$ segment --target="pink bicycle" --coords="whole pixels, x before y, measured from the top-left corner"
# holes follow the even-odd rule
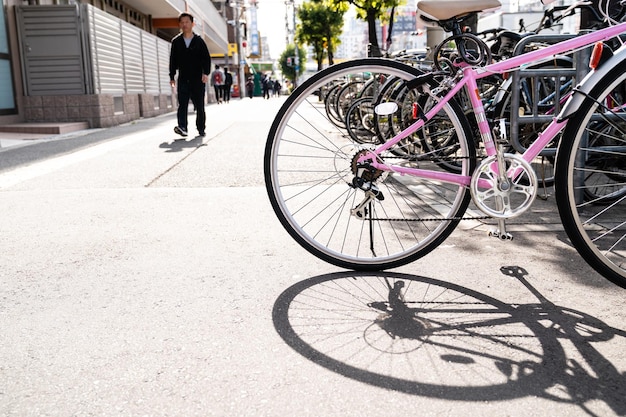
[[[555,166],[555,197],[564,228],[580,255],[598,272],[619,286],[626,287],[626,47],[607,48],[622,43],[619,36],[626,33],[626,23],[620,23],[493,64],[486,43],[463,29],[463,20],[479,11],[499,6],[498,0],[469,0],[462,2],[423,0],[418,3],[418,13],[453,34],[441,44],[456,46],[456,52],[436,61],[433,70],[429,72],[387,59],[360,59],[331,66],[304,82],[287,100],[272,123],[266,146],[264,171],[268,194],[279,220],[295,240],[315,256],[338,266],[359,270],[378,270],[401,266],[426,255],[446,239],[462,219],[475,218],[465,213],[471,200],[485,217],[497,219],[498,226],[491,235],[503,240],[511,238],[506,229],[506,219],[523,214],[533,203],[539,184],[531,163],[562,130]],[[505,153],[504,120],[490,120],[485,113],[478,82],[494,74],[503,74],[588,47],[594,47],[590,65],[594,69],[579,83],[565,105],[523,154]],[[358,143],[328,118],[320,91],[338,82],[372,79],[367,92],[375,109],[371,120],[388,127],[402,127],[396,135],[381,142]],[[395,82],[392,94],[378,94],[386,89],[382,83]]]

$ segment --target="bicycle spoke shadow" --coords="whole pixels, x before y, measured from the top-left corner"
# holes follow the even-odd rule
[[[536,396],[577,405],[589,415],[602,415],[596,410],[599,400],[619,415],[626,413],[626,374],[622,374],[592,344],[626,336],[626,331],[613,328],[593,317],[573,309],[554,305],[534,289],[525,278],[526,271],[519,267],[502,267],[502,273],[517,279],[539,299],[537,304],[511,305],[464,287],[426,277],[391,272],[375,273],[341,272],[310,278],[294,285],[283,292],[274,303],[273,320],[275,328],[284,341],[298,353],[329,370],[365,383],[410,394],[451,400],[484,401]]]

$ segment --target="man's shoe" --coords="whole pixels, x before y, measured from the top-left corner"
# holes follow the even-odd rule
[[[174,131],[175,133],[180,135],[184,137],[186,137],[188,134],[186,129],[179,126],[176,126],[174,129]]]
[[[199,131],[199,136],[203,137],[207,136],[206,135],[205,131]]]

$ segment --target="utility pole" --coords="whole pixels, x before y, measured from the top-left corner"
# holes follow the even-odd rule
[[[295,56],[293,61],[294,65],[295,73],[293,83],[293,87],[296,88],[299,69],[299,59],[298,48],[296,40],[296,7],[295,0],[285,0],[285,22],[286,44],[288,45],[292,42],[294,46]],[[289,6],[292,6],[292,29],[289,28]]]
[[[293,39],[295,55],[294,62],[295,73],[294,78],[294,90],[298,85],[297,81],[299,72],[299,54],[298,47],[296,39],[296,7],[295,0],[292,0],[293,8]]]
[[[285,45],[289,45],[290,43],[290,39],[289,18],[289,5],[291,0],[287,1],[285,1]]]
[[[241,15],[241,0],[235,0],[235,2],[229,5],[234,8],[234,13],[233,20],[227,22],[235,27],[235,32],[238,69],[238,73],[237,78],[238,78],[239,94],[240,99],[245,98],[245,60],[243,56],[243,49],[241,43],[241,26],[242,22]]]

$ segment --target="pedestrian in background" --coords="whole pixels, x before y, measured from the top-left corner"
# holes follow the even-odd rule
[[[261,76],[263,77],[261,82],[263,97],[265,99],[269,99],[270,95],[269,91],[271,87],[272,83],[269,76],[265,75]]]
[[[215,68],[211,75],[211,84],[214,88],[216,99],[218,104],[222,103],[223,97],[224,75],[219,66],[220,65],[215,65]]]
[[[277,78],[274,82],[274,88],[273,86],[274,95],[278,97],[279,95],[280,97],[280,92],[282,87]]]
[[[231,91],[231,87],[233,83],[233,80],[232,75],[229,71],[227,67],[225,67],[224,70],[224,78],[223,97],[224,101],[228,103],[230,101]]]
[[[246,91],[249,98],[251,99],[253,98],[254,90],[254,82],[252,77],[249,77],[247,81],[246,82]]]
[[[188,13],[181,13],[178,18],[179,26],[181,32],[172,39],[169,68],[170,84],[172,88],[177,87],[178,108],[177,113],[177,119],[178,125],[173,129],[176,133],[184,137],[188,136],[188,105],[190,99],[193,103],[196,111],[196,126],[200,136],[205,136],[206,123],[205,102],[206,87],[209,77],[211,62],[209,50],[202,37],[193,32],[194,22],[193,16]],[[178,79],[174,79],[178,71]]]

